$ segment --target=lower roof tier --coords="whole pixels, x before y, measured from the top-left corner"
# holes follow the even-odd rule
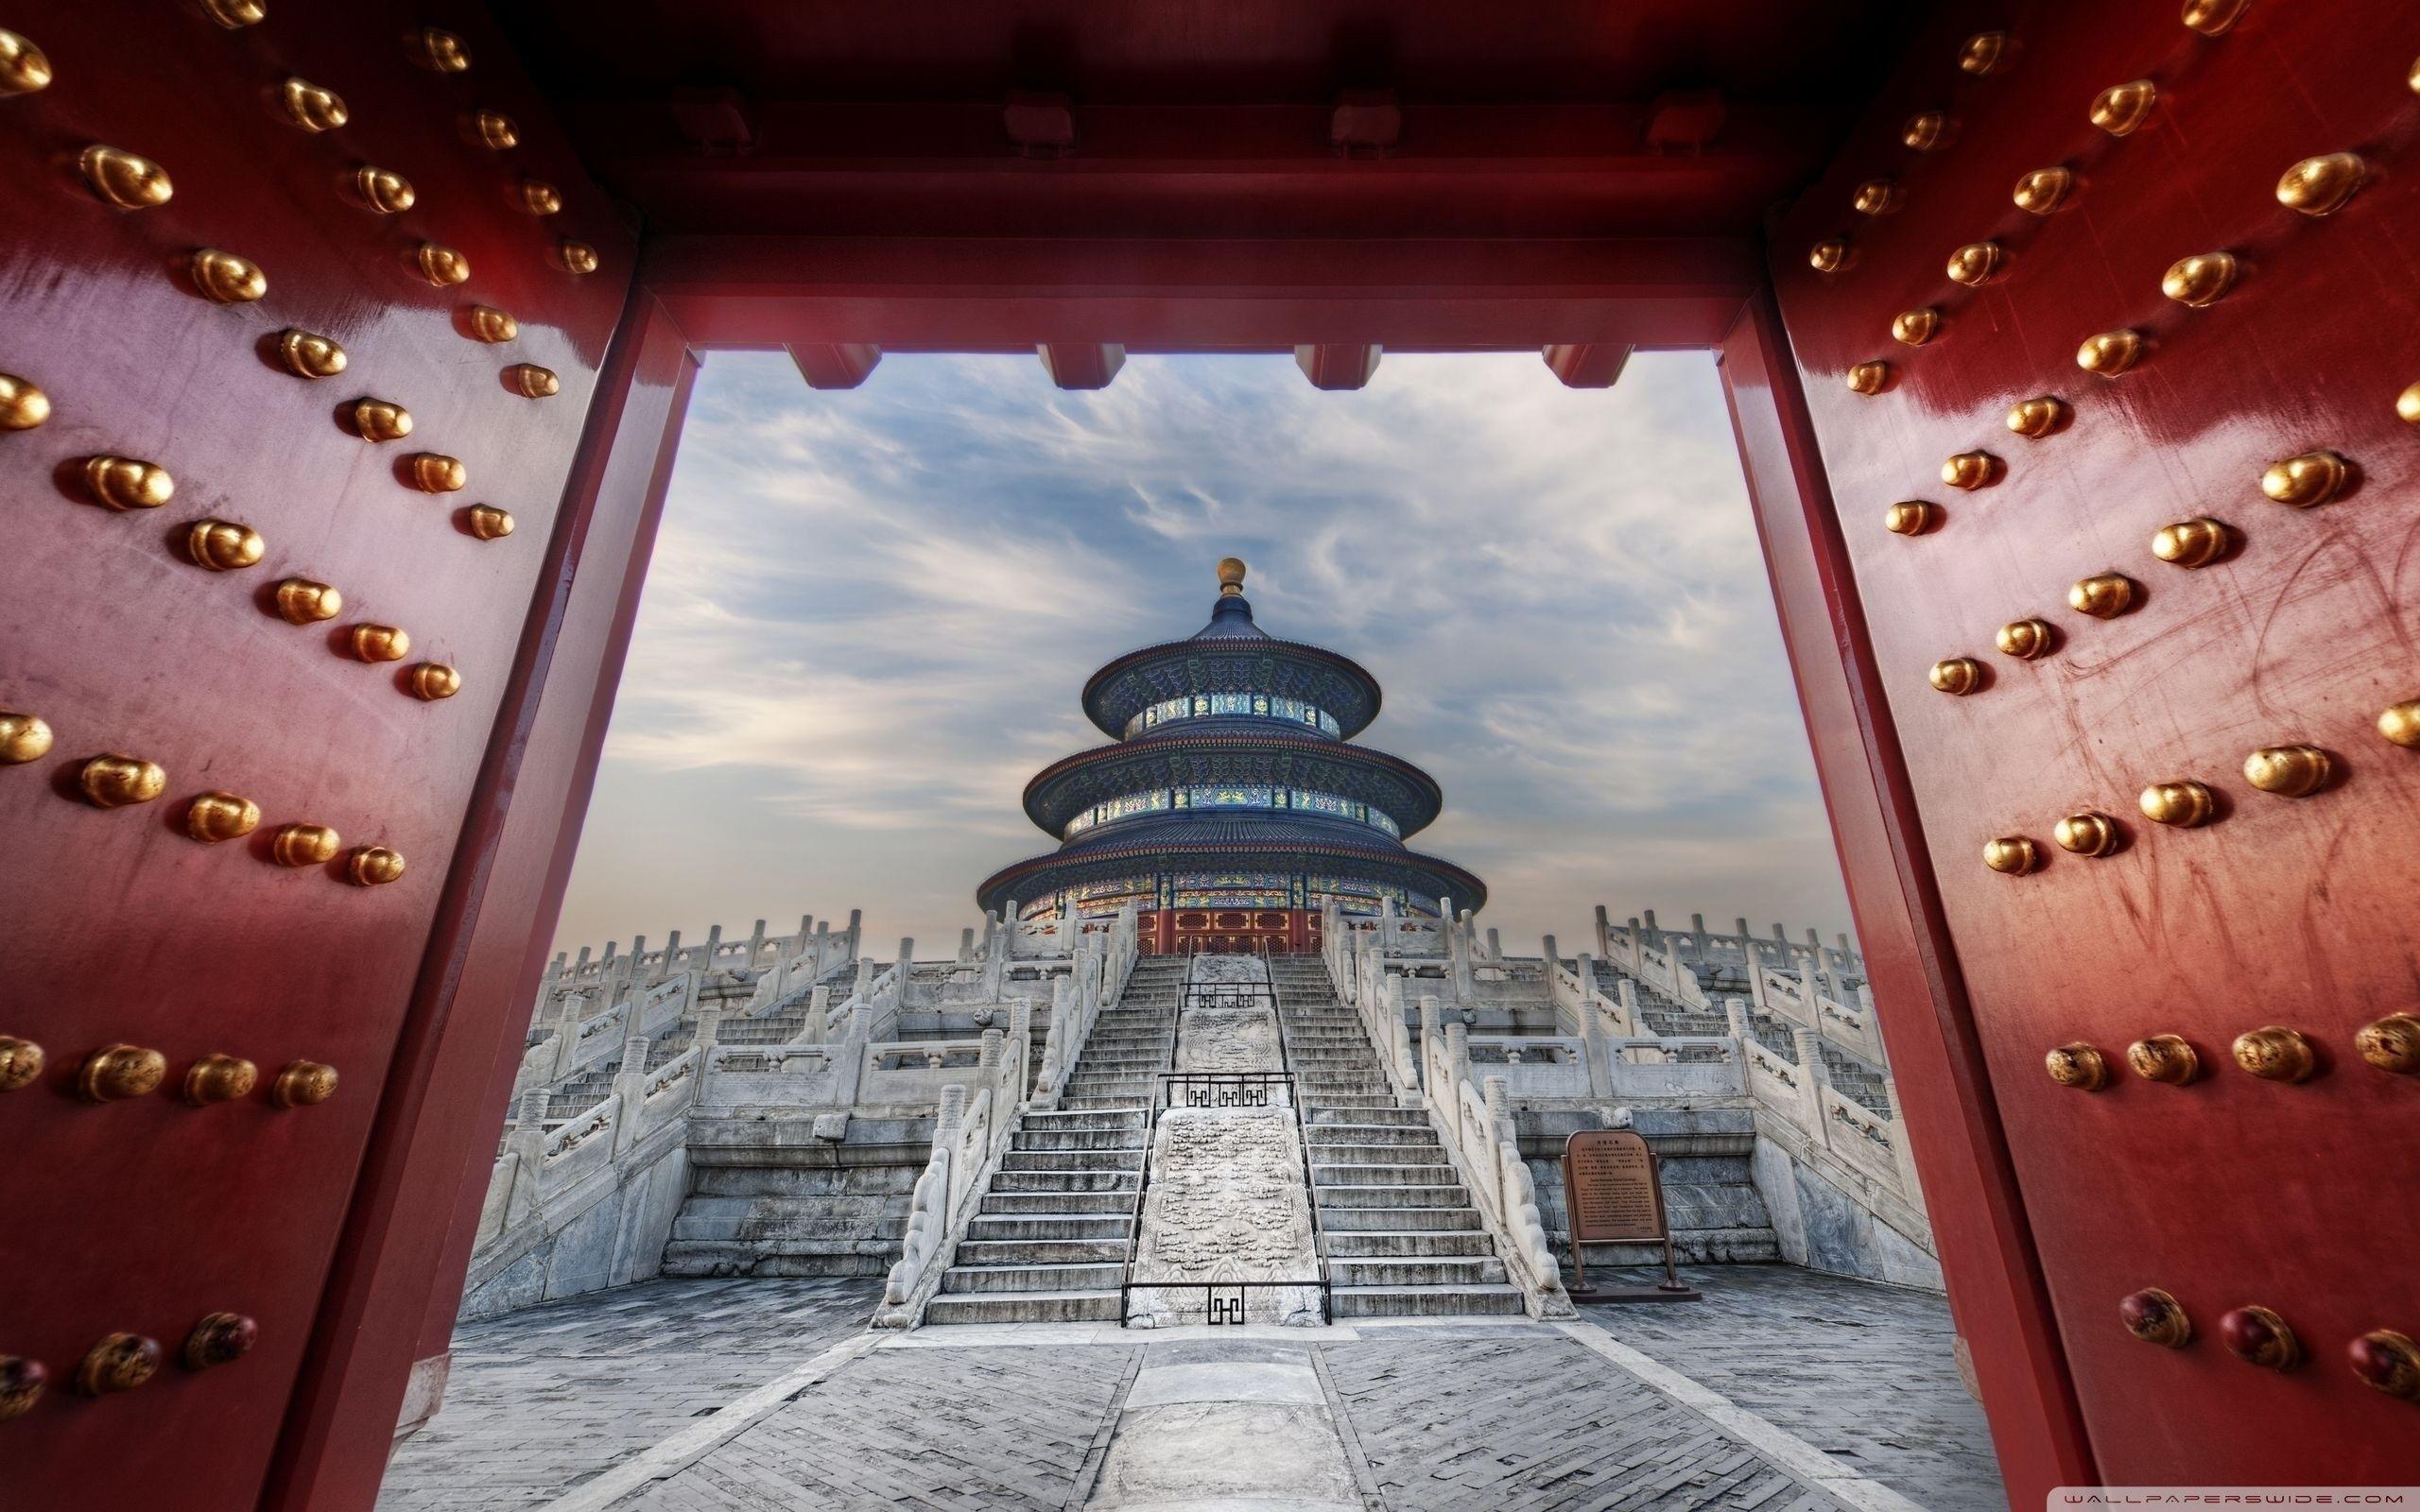
[[[1332,898],[1349,912],[1377,913],[1385,898],[1417,912],[1433,913],[1441,897],[1459,909],[1483,908],[1487,890],[1478,878],[1449,862],[1381,841],[1364,845],[1344,837],[1288,838],[1272,832],[1254,837],[1223,826],[1222,833],[1184,839],[1165,837],[1135,845],[1079,847],[1012,864],[984,880],[977,893],[977,905],[989,913],[1014,902],[1022,912],[1035,905],[1056,906],[1072,890],[1080,913],[1110,913],[1130,901],[1141,908],[1170,906],[1255,906],[1321,907]]]

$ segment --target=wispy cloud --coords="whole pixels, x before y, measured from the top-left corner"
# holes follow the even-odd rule
[[[1641,355],[1611,393],[1564,390],[1533,356],[1390,357],[1365,392],[1312,391],[1285,358],[1134,359],[1104,392],[1060,393],[1029,358],[891,357],[856,392],[813,394],[779,354],[714,357],[700,382],[561,934],[567,944],[863,902],[873,932],[953,939],[983,874],[1051,843],[1023,820],[1016,797],[1035,767],[1100,738],[1075,708],[1083,678],[1123,649],[1191,633],[1207,616],[1216,558],[1243,555],[1263,627],[1355,656],[1386,684],[1386,713],[1364,739],[1426,765],[1446,787],[1446,816],[1412,843],[1455,858],[1491,882],[1489,919],[1513,939],[1581,936],[1593,903],[1841,927],[1846,916],[1714,370],[1703,355]]]

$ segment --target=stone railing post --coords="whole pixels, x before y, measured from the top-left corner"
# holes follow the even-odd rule
[[[1610,959],[1613,954],[1611,929],[1607,908],[1599,903],[1594,907],[1594,926],[1598,958]]]
[[[910,1007],[909,995],[912,977],[912,955],[914,944],[912,937],[902,937],[899,942],[894,979],[894,1001],[899,1011],[904,1013]]]
[[[812,1044],[826,1043],[829,1036],[830,988],[829,985],[817,985],[810,989],[806,1014],[795,1042]]]
[[[506,1228],[525,1220],[539,1211],[542,1196],[539,1182],[543,1166],[546,1135],[544,1121],[550,1092],[540,1086],[523,1092],[514,1130],[508,1143],[516,1165],[503,1220]]]
[[[1430,1074],[1429,1068],[1434,1059],[1442,1055],[1441,1015],[1438,998],[1425,993],[1418,1001],[1418,1013],[1421,1034],[1417,1056],[1422,1067],[1421,1082],[1428,1091],[1432,1103],[1442,1103],[1442,1094],[1436,1085],[1436,1077]],[[1451,1121],[1451,1111],[1441,1108]]]
[[[1882,1091],[1901,1195],[1912,1206],[1923,1207],[1923,1199],[1912,1151],[1912,1142],[1908,1133],[1894,1076],[1885,1070],[1881,1079]]]
[[[717,1006],[702,1006],[697,1014],[692,1042],[696,1047],[711,1048],[717,1040],[723,1010]]]
[[[626,1154],[635,1142],[639,1131],[638,1110],[644,1100],[647,1063],[651,1042],[646,1036],[634,1034],[626,1038],[624,1051],[614,1082],[618,1104],[614,1122],[613,1156],[617,1159]]]
[[[1628,976],[1617,976],[1616,980],[1616,996],[1621,1007],[1625,1033],[1635,1036],[1644,1032],[1645,1023],[1640,1007],[1636,982]]]
[[[1577,973],[1580,982],[1579,1009],[1582,1022],[1582,1051],[1587,1063],[1589,1089],[1592,1096],[1611,1096],[1611,1052],[1601,1013],[1596,1007],[1597,995],[1593,987],[1593,959],[1584,954],[1576,958]]]
[[[1793,1025],[1790,1031],[1799,1059],[1803,1096],[1806,1109],[1806,1125],[1819,1143],[1828,1146],[1831,1141],[1821,1091],[1828,1084],[1828,1074],[1823,1061],[1820,1035],[1813,1029]]]
[[[970,963],[973,957],[975,936],[975,930],[970,926],[962,929],[955,962],[961,965]]]
[[[1002,1057],[1006,1040],[1005,1031],[995,1024],[982,1032],[979,1066],[983,1074],[983,1079],[987,1084],[995,1076]]]
[[[1490,1074],[1482,1081],[1482,1089],[1489,1118],[1494,1123],[1509,1123],[1511,1116],[1509,1098],[1509,1078],[1502,1074]]]

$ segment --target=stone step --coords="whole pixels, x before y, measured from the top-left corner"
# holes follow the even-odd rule
[[[1104,1263],[980,1265],[955,1265],[943,1274],[940,1291],[949,1294],[971,1292],[1048,1293],[1116,1288],[1123,1279],[1123,1262]]]
[[[1140,1185],[1140,1161],[1132,1169],[1102,1171],[1024,1171],[1003,1170],[995,1174],[990,1189],[994,1194],[1003,1194],[1134,1192]]]
[[[1467,1191],[1461,1184],[1417,1185],[1388,1183],[1363,1184],[1321,1184],[1315,1186],[1316,1198],[1323,1213],[1330,1208],[1359,1209],[1462,1207],[1469,1201]]]
[[[1100,1151],[1139,1148],[1139,1121],[1123,1126],[1098,1128],[1020,1128],[1012,1137],[1011,1150],[1065,1152]]]
[[[970,1220],[966,1241],[983,1243],[1026,1240],[1078,1240],[1115,1242],[1121,1248],[1132,1226],[1130,1213],[1036,1213],[1026,1215],[977,1214]]]
[[[1011,1150],[1003,1154],[1000,1170],[1005,1173],[1139,1173],[1143,1162],[1143,1149],[1139,1145],[1107,1150]]]
[[[1357,1171],[1387,1171],[1387,1176],[1367,1176],[1359,1180],[1426,1180],[1425,1173],[1448,1164],[1443,1146],[1432,1140],[1426,1144],[1312,1144],[1312,1174],[1350,1165]],[[1411,1176],[1400,1176],[1409,1170]]]
[[[1027,1217],[1042,1215],[1100,1215],[1115,1214],[1132,1217],[1138,1191],[1000,1191],[995,1183],[980,1201],[980,1214]]]
[[[1332,1284],[1339,1287],[1473,1286],[1503,1283],[1507,1278],[1501,1261],[1490,1255],[1472,1257],[1363,1258],[1341,1259],[1331,1257],[1329,1270]]]
[[[935,1296],[927,1306],[924,1321],[929,1325],[1018,1322],[1116,1321],[1121,1314],[1121,1293],[1114,1287],[1104,1291],[949,1294]]]
[[[1126,1234],[1122,1231],[1114,1239],[1043,1238],[1002,1240],[962,1240],[954,1255],[957,1266],[985,1268],[1107,1264],[1122,1265],[1127,1257]]]
[[[1331,1260],[1360,1258],[1416,1258],[1444,1256],[1491,1256],[1495,1252],[1489,1236],[1477,1224],[1478,1214],[1473,1211],[1471,1227],[1425,1229],[1339,1229],[1323,1222],[1325,1248]],[[1403,1210],[1369,1210],[1379,1213]]]
[[[1020,1132],[1089,1132],[1141,1129],[1143,1120],[1139,1113],[1086,1110],[1053,1110],[1037,1109],[1027,1111]]]
[[[1509,1283],[1465,1285],[1335,1286],[1330,1293],[1332,1317],[1497,1315],[1520,1315],[1524,1311],[1520,1291]]]
[[[1304,1101],[1310,1107],[1323,1111],[1350,1110],[1357,1117],[1366,1113],[1400,1108],[1393,1091],[1353,1092],[1329,1092],[1306,1087],[1304,1091]]]
[[[1104,1095],[1063,1095],[1062,1102],[1063,1108],[1069,1110],[1134,1110],[1138,1112],[1148,1105],[1149,1099],[1144,1096]]]
[[[1454,1169],[1439,1150],[1434,1160],[1417,1161],[1405,1158],[1417,1152],[1391,1146],[1358,1147],[1372,1152],[1372,1160],[1337,1159],[1338,1150],[1322,1149],[1314,1153],[1311,1168],[1314,1186],[1374,1185],[1436,1186],[1451,1182]],[[1343,1147],[1347,1152],[1357,1147]]]
[[[1306,1097],[1305,1102],[1310,1123],[1314,1127],[1333,1125],[1431,1128],[1426,1109],[1418,1107],[1407,1108],[1394,1104],[1391,1096],[1384,1106],[1323,1104]]]
[[[1435,1146],[1438,1135],[1425,1123],[1406,1123],[1394,1124],[1326,1122],[1311,1125],[1308,1133],[1314,1150],[1322,1150],[1327,1147]]]
[[[758,1242],[672,1241],[666,1245],[662,1261],[662,1274],[677,1277],[747,1277],[884,1276],[900,1256],[900,1240],[857,1240],[816,1244],[769,1245]]]

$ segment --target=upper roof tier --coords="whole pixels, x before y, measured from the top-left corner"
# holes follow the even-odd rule
[[[1097,671],[1084,687],[1081,699],[1088,718],[1112,738],[1126,738],[1130,724],[1149,709],[1171,699],[1196,695],[1255,694],[1299,700],[1335,719],[1338,738],[1350,739],[1377,716],[1382,699],[1376,679],[1356,662],[1325,649],[1272,637],[1258,627],[1242,591],[1245,565],[1230,557],[1219,563],[1220,593],[1208,624],[1192,637],[1128,652]]]

